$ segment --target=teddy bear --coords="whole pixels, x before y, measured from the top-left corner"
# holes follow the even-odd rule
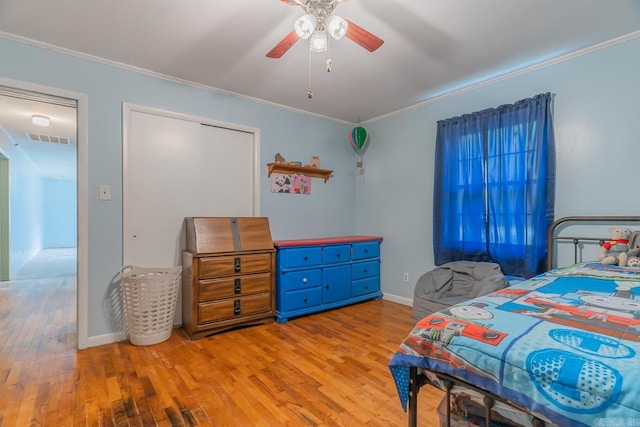
[[[629,248],[627,253],[628,257],[627,262],[627,266],[632,267],[640,267],[640,231],[634,231],[631,235],[629,239],[628,248]]]
[[[612,240],[603,243],[598,254],[599,261],[603,264],[626,266],[628,258],[629,240],[632,232],[629,228],[619,227],[612,227],[608,229]]]

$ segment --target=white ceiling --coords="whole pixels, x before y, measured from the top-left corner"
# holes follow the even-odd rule
[[[34,97],[17,93],[3,92],[0,87],[0,131],[4,133],[17,148],[27,155],[39,172],[42,177],[60,179],[76,179],[77,137],[77,116],[75,106],[51,97]],[[37,126],[32,123],[32,115],[42,115],[51,119],[48,127]]]
[[[369,52],[347,38],[330,43],[330,55],[318,53],[309,56],[308,41],[300,40],[280,59],[267,58],[265,54],[290,32],[294,21],[304,13],[301,8],[276,0],[101,0],[0,0],[0,36],[34,42],[120,63],[210,88],[352,123],[369,120],[406,109],[453,90],[624,36],[640,37],[640,0],[351,0],[340,3],[333,13],[357,24],[385,41],[377,51]],[[325,60],[332,58],[332,72],[326,73]],[[311,100],[306,96],[309,86],[315,94]]]

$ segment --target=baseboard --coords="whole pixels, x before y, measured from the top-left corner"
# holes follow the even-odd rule
[[[109,344],[121,341],[128,339],[128,334],[126,337],[122,331],[97,336],[89,337],[87,341],[87,347],[93,347],[102,345]],[[174,323],[173,328],[174,333],[177,329],[182,327],[182,324],[175,325]]]
[[[409,298],[399,296],[386,293],[383,294],[383,299],[386,300],[397,303],[409,306],[413,306],[413,300]]]
[[[115,332],[117,333],[112,333],[96,336],[88,337],[87,342],[87,347],[93,347],[102,345],[109,344],[120,341],[121,333]]]

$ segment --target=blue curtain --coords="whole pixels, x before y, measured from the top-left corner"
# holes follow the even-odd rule
[[[511,104],[439,121],[437,127],[434,195],[434,252],[436,265],[458,260],[490,261],[500,264],[504,274],[529,277],[544,271],[547,254],[547,231],[554,218],[555,180],[555,153],[551,106],[552,94],[546,93]]]

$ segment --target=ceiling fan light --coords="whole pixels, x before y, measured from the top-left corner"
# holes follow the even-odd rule
[[[294,25],[294,29],[299,38],[304,39],[308,39],[312,35],[316,28],[317,20],[315,16],[311,14],[306,14],[295,21]]]
[[[327,49],[327,36],[325,31],[321,30],[317,30],[312,33],[310,44],[310,50],[314,52],[325,52]]]
[[[348,27],[348,22],[342,18],[334,15],[329,16],[325,22],[325,26],[330,35],[335,39],[338,40],[342,39],[346,34]]]

